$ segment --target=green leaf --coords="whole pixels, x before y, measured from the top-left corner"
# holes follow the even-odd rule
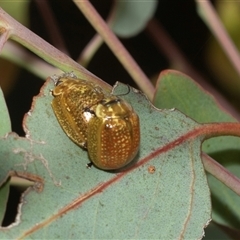
[[[158,1],[154,0],[148,0],[139,2],[137,1],[121,1],[117,0],[115,4],[116,4],[115,8],[117,12],[114,12],[113,22],[111,23],[111,27],[116,34],[121,37],[131,37],[136,35],[144,29],[147,23],[153,16],[157,7],[157,5]]]
[[[203,234],[203,229],[208,223],[211,218],[211,209],[210,194],[205,173],[201,161],[200,154],[202,137],[192,138],[186,138],[189,131],[193,131],[201,126],[176,110],[158,110],[151,105],[142,94],[135,90],[130,88],[130,93],[121,97],[131,104],[140,117],[141,127],[141,144],[139,153],[134,163],[121,170],[109,172],[100,170],[94,167],[87,169],[85,165],[89,162],[87,152],[76,145],[68,138],[59,125],[51,107],[52,96],[50,90],[54,88],[53,83],[47,80],[38,97],[35,97],[31,111],[27,114],[24,120],[24,128],[27,133],[27,138],[21,138],[12,133],[6,138],[0,140],[1,145],[0,152],[1,166],[0,179],[4,178],[11,168],[23,177],[36,182],[31,191],[24,195],[19,224],[15,226],[0,232],[0,239],[5,238],[19,239],[23,238],[44,239],[56,238],[65,239],[75,238],[82,239],[129,239],[200,239]],[[120,84],[114,88],[114,94],[125,94],[128,90],[128,86]],[[155,173],[149,173],[149,167],[155,167]],[[7,152],[8,156],[5,161],[1,161]]]
[[[204,240],[232,240],[232,238],[226,234],[223,230],[212,222],[211,222],[207,228],[206,228]]]
[[[3,93],[1,89],[0,87],[0,90],[0,121],[0,137],[5,135],[6,133],[11,132],[11,123],[8,111],[8,108],[7,108]]]
[[[2,226],[2,222],[4,218],[7,205],[8,198],[9,194],[10,186],[10,179],[8,179],[0,188],[0,223]]]
[[[157,89],[154,101],[155,106],[161,108],[176,108],[198,122],[204,123],[215,122],[237,122],[234,118],[222,108],[210,94],[204,90],[189,77],[179,72],[171,70],[168,70],[161,73],[157,85]],[[208,181],[211,189],[213,208],[213,220],[220,224],[229,226],[230,227],[234,227],[238,229],[240,224],[240,200],[238,196],[223,184],[213,177],[214,176],[208,175]],[[239,163],[240,155],[240,139],[235,137],[218,137],[205,141],[203,144],[203,151],[211,156],[239,178],[240,176],[240,167]]]

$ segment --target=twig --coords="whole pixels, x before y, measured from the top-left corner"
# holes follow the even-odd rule
[[[140,68],[115,35],[97,12],[88,0],[80,1],[74,0],[74,2],[79,8],[88,20],[92,25],[98,32],[102,37],[106,43],[113,52],[118,59],[123,65],[128,72],[136,82],[142,91],[151,99],[152,99],[154,91],[154,87],[150,81]]]
[[[155,44],[161,53],[163,53],[169,61],[171,65],[172,65],[177,69],[187,74],[197,82],[205,89],[214,95],[220,105],[239,121],[240,121],[240,115],[238,111],[227,101],[225,97],[209,84],[196,69],[192,66],[184,55],[164,29],[162,25],[155,19],[151,19],[147,25],[146,30],[150,38]]]
[[[96,83],[106,90],[106,91],[110,91],[111,89],[110,85],[100,79],[77,63],[65,54],[58,50],[34,33],[32,32],[14,19],[4,11],[0,7],[0,33],[2,33],[1,40],[0,51],[6,41],[6,39],[10,38],[16,41],[24,46],[36,54],[49,63],[59,68],[64,71],[68,72],[70,71],[74,71],[76,75],[82,78]]]
[[[35,2],[41,15],[43,20],[45,24],[45,27],[50,37],[52,44],[63,52],[69,55],[64,39],[58,26],[56,18],[54,17],[54,13],[50,7],[49,5],[49,1],[35,0]]]
[[[221,165],[205,153],[202,153],[202,158],[205,169],[212,175],[219,180],[233,191],[240,196],[240,179],[238,178]]]
[[[221,22],[217,14],[210,1],[195,0],[198,7],[198,10],[199,14],[205,22],[206,24],[211,30],[221,45],[226,54],[233,65],[239,76],[240,76],[240,56],[238,51],[236,47],[229,36]]]

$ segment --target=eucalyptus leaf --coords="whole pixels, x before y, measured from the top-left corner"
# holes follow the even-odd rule
[[[111,24],[111,27],[116,34],[121,37],[131,37],[136,35],[142,31],[145,27],[147,23],[153,16],[157,7],[158,1],[154,0],[136,1],[121,1],[119,0],[115,2],[116,6],[115,7],[116,11],[114,14],[113,20]]]
[[[195,120],[202,123],[217,122],[237,122],[237,120],[231,116],[228,112],[223,109],[212,96],[189,77],[179,72],[171,70],[162,71],[157,84],[157,89],[154,101],[155,106],[162,108],[176,108]],[[210,187],[212,196],[213,208],[213,220],[220,224],[239,229],[240,221],[240,197],[212,176],[208,174],[208,180]],[[203,151],[211,156],[225,167],[231,172],[240,178],[240,166],[239,162],[240,156],[240,139],[236,137],[220,137],[209,139],[203,143]]]
[[[159,110],[152,106],[143,94],[131,88],[128,94],[128,86],[121,84],[114,86],[114,94],[119,95],[131,104],[139,116],[141,125],[141,140],[140,151],[134,162],[125,168],[114,171],[103,171],[94,167],[87,169],[85,165],[89,162],[88,154],[69,139],[59,125],[51,107],[53,83],[47,80],[38,96],[34,98],[32,108],[24,118],[24,128],[26,132],[26,138],[21,138],[13,133],[6,138],[0,139],[0,154],[1,164],[0,179],[5,178],[11,169],[27,179],[35,179],[36,184],[27,192],[23,196],[23,202],[18,217],[19,221],[13,226],[0,232],[0,239],[9,238],[20,239],[24,238],[43,239],[68,239],[72,238],[85,239],[129,239],[200,239],[204,233],[204,228],[209,222],[211,218],[211,207],[210,194],[204,169],[200,158],[202,137],[182,139],[182,137],[199,127],[200,125],[177,110]]]

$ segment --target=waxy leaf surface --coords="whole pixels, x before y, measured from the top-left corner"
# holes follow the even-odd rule
[[[20,238],[47,239],[52,238],[69,239],[73,238],[84,239],[96,238],[115,239],[199,239],[203,235],[204,229],[211,217],[211,209],[210,194],[204,169],[200,158],[202,137],[187,137],[189,132],[194,132],[200,125],[177,110],[158,110],[149,103],[145,96],[133,89],[128,94],[121,97],[130,103],[139,115],[141,126],[141,144],[139,153],[134,162],[123,169],[113,172],[102,171],[94,167],[87,169],[85,165],[89,162],[87,153],[71,141],[62,130],[51,108],[52,95],[50,90],[55,87],[49,79],[44,85],[39,96],[34,99],[32,108],[26,116],[24,122],[26,138],[22,138],[13,133],[4,138],[0,139],[0,157],[1,165],[0,178],[2,182],[10,173],[30,179],[36,183],[23,197],[17,222],[7,229],[0,229],[0,238]],[[120,84],[114,88],[114,94],[123,94],[128,92],[128,86]],[[155,173],[148,172],[151,167],[155,167]]]
[[[173,106],[198,122],[204,123],[217,122],[237,122],[237,120],[221,107],[212,95],[205,91],[189,77],[179,72],[171,70],[167,70],[162,72],[159,78],[154,103],[158,108],[172,108]],[[240,221],[240,201],[239,196],[211,175],[208,175],[208,181],[211,189],[213,208],[213,220],[220,224],[239,229]],[[203,151],[207,153],[240,179],[240,166],[239,162],[240,156],[240,138],[230,136],[220,137],[209,139],[203,143]]]

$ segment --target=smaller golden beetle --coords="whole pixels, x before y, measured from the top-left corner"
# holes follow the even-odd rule
[[[94,165],[101,169],[108,170],[118,169],[123,167],[133,160],[138,151],[140,142],[140,133],[139,118],[131,106],[126,102],[120,98],[114,95],[104,93],[102,89],[97,85],[83,80],[72,77],[66,75],[57,79],[55,82],[56,86],[52,92],[54,98],[52,102],[52,107],[57,118],[61,126],[70,139],[80,146],[87,149],[90,158]]]

